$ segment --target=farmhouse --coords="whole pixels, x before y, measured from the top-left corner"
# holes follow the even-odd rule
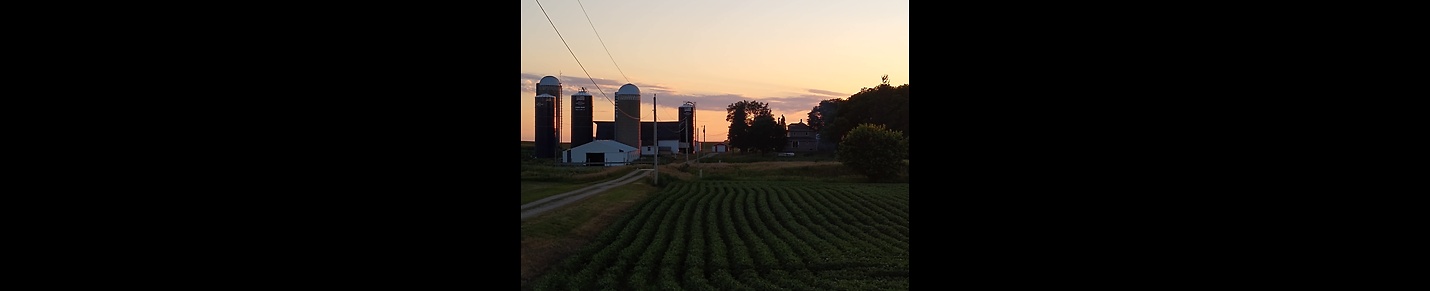
[[[626,165],[638,159],[638,152],[635,148],[613,140],[594,140],[587,143],[565,151],[563,153],[563,162],[590,165],[596,165],[613,166]]]
[[[785,149],[787,151],[814,151],[818,148],[816,145],[818,141],[815,131],[801,121],[800,123],[789,124],[787,130],[787,143]]]

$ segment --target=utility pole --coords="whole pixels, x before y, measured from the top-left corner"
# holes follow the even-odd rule
[[[692,140],[689,140],[688,136],[690,136],[690,132],[688,132],[686,124],[682,123],[680,125],[682,130],[681,139],[685,142],[687,147],[685,153],[685,159],[687,164],[689,161],[689,153],[693,148],[694,144]]]
[[[657,110],[658,104],[656,100],[656,94],[653,93],[653,102],[652,106],[653,116],[653,144],[655,144],[654,158],[654,162],[653,166],[654,170],[654,184],[658,185],[658,170],[659,165],[658,160],[659,154],[658,125],[658,121]]]

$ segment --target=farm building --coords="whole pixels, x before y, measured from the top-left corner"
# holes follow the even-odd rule
[[[660,140],[658,146],[660,147],[659,152],[663,154],[671,154],[675,153],[675,150],[679,148],[684,148],[684,144],[679,142],[675,140]],[[641,147],[642,155],[651,156],[655,155],[657,152],[656,146],[649,145],[645,145]]]
[[[715,145],[714,144],[713,151],[717,153],[722,153],[727,152],[727,146],[723,143],[719,143]]]
[[[662,152],[674,152],[678,151],[683,152],[689,148],[690,142],[684,139],[693,137],[693,135],[684,135],[683,132],[690,129],[679,121],[673,121],[669,122],[663,121],[658,123],[647,121],[643,121],[639,123],[640,132],[638,136],[640,148],[645,149],[652,145],[659,145]],[[606,139],[611,139],[620,140],[615,138],[617,129],[616,122],[610,121],[594,121],[596,130],[595,139],[599,140]],[[657,136],[655,131],[658,127],[660,131]],[[661,140],[657,143],[654,139],[658,137]],[[646,155],[653,155],[653,151],[643,151],[652,153]]]
[[[815,130],[801,122],[788,125],[787,134],[787,143],[785,149],[787,151],[815,151],[817,142]]]
[[[590,165],[600,165],[611,166],[626,165],[638,159],[639,153],[636,148],[624,144],[613,140],[595,140],[563,152],[563,162]]]

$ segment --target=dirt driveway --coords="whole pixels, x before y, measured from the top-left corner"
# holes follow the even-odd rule
[[[525,204],[521,205],[521,220],[524,221],[547,211],[561,207],[573,202],[581,200],[609,189],[636,181],[640,179],[649,177],[652,169],[638,169],[619,178],[615,179],[572,191],[555,195]]]

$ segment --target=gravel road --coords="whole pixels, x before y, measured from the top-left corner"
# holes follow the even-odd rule
[[[643,178],[648,178],[652,169],[638,169],[622,177],[569,192],[559,194],[521,205],[521,220],[524,221],[530,218],[550,210],[555,209],[605,191],[606,190],[633,182]],[[707,158],[716,155],[716,153],[708,153],[695,160]]]
[[[643,178],[649,178],[652,169],[638,169],[622,177],[576,190],[552,196],[521,205],[521,220],[524,221],[530,218],[550,210],[555,209],[605,191],[606,190],[633,182]]]

